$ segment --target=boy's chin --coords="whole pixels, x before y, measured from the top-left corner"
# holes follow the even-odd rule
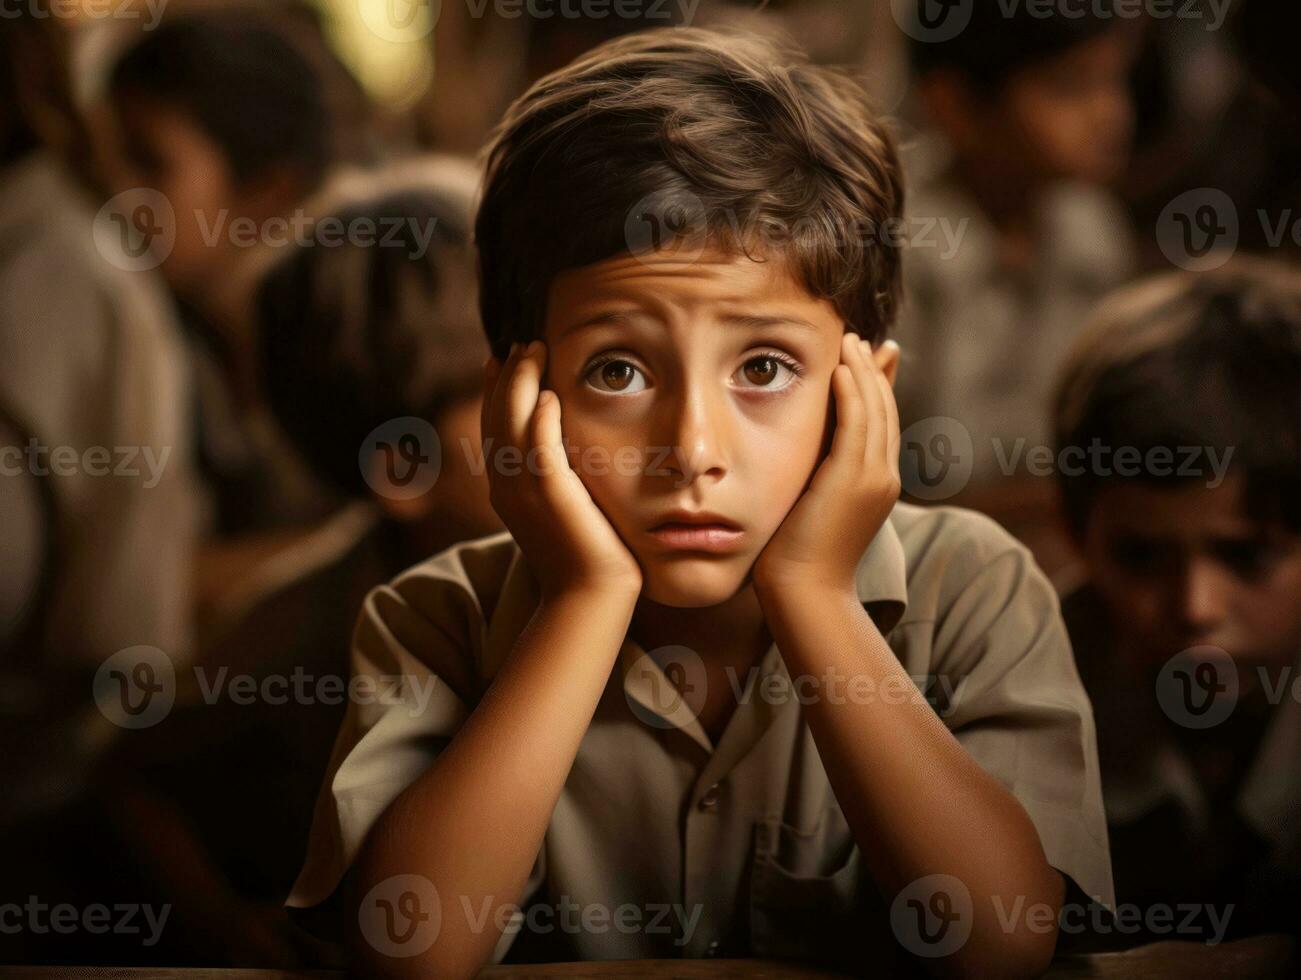
[[[682,608],[701,608],[718,605],[729,600],[748,583],[749,564],[732,560],[696,558],[682,558],[670,561],[659,561],[643,567],[643,596],[660,605]]]

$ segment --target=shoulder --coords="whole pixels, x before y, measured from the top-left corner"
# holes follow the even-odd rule
[[[1055,590],[1035,561],[1030,551],[995,521],[977,512],[955,507],[921,507],[904,504],[896,506],[892,520],[902,546],[906,568],[908,601],[904,622],[935,622],[937,631],[953,638],[960,634],[970,639],[987,631],[1008,628],[1034,630],[1050,622],[1059,629],[1060,611]]]
[[[156,270],[131,271],[99,227],[103,224],[73,181],[52,161],[32,160],[15,175],[0,206],[0,344],[5,359],[0,371],[34,409],[86,400],[120,401],[127,391],[147,402],[178,403],[183,376],[181,340],[173,311]],[[35,419],[59,430],[62,419]],[[102,427],[115,413],[102,413]],[[142,385],[150,390],[148,398],[139,394]],[[57,438],[82,437],[73,432]],[[104,435],[84,435],[92,441]]]
[[[916,577],[968,578],[999,559],[1034,562],[1027,548],[994,520],[979,512],[958,507],[942,506],[923,506],[901,503],[894,508],[891,519],[902,545],[910,581]]]
[[[498,602],[510,568],[519,550],[509,532],[503,532],[458,543],[399,574],[389,582],[374,589],[367,596],[356,639],[360,644],[372,638],[367,633],[376,632],[408,649],[420,649],[428,646],[427,639],[431,629],[446,637],[467,639],[489,621]]]
[[[501,532],[457,543],[402,572],[385,585],[375,590],[372,594],[389,594],[418,612],[432,612],[445,604],[448,597],[458,595],[489,617],[499,597],[510,567],[520,549],[508,531]]]
[[[351,648],[351,669],[358,674],[419,676],[429,672],[443,680],[464,703],[473,703],[483,687],[487,633],[518,549],[512,537],[506,532],[459,543],[412,567],[367,594],[353,632]]]

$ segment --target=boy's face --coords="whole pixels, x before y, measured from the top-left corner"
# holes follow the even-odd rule
[[[1033,176],[1049,179],[1067,178],[1102,184],[1117,177],[1127,163],[1133,128],[1133,108],[1129,86],[1129,74],[1133,57],[1133,42],[1127,30],[1112,30],[1055,58],[1017,73],[1005,84],[996,114],[1010,146],[1020,146]]]
[[[1110,609],[1112,620],[1138,650],[1150,651],[1153,669],[1184,649],[1204,645],[1219,647],[1252,672],[1256,666],[1282,666],[1292,663],[1301,649],[1301,537],[1266,528],[1245,518],[1240,479],[1231,477],[1218,487],[1165,488],[1139,484],[1118,484],[1103,489],[1092,506],[1082,542],[1091,580]]]
[[[1128,160],[1133,127],[1133,106],[1128,83],[1135,48],[1128,30],[1113,30],[1054,57],[1016,71],[993,93],[980,92],[948,74],[923,85],[933,118],[963,159],[982,161],[984,170],[1001,175],[1010,184],[1039,184],[1064,178],[1102,184],[1118,176]]]
[[[664,252],[618,257],[560,275],[551,286],[543,339],[549,349],[545,384],[558,394],[571,465],[642,567],[645,596],[666,606],[699,607],[722,603],[744,586],[755,559],[801,495],[830,440],[829,388],[845,327],[831,303],[811,297],[790,275],[784,263],[708,251],[691,262]],[[674,544],[672,531],[653,533],[674,511],[709,512],[739,529],[706,551],[696,542]]]
[[[182,112],[158,101],[131,96],[116,99],[114,106],[123,142],[114,179],[119,189],[146,187],[161,193],[171,206],[175,240],[162,262],[162,271],[177,290],[187,294],[200,287],[213,272],[214,258],[220,253],[221,237],[216,244],[205,239],[200,214],[208,228],[219,228],[237,203],[233,178],[220,147]]]

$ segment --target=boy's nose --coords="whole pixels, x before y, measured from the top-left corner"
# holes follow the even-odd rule
[[[1204,558],[1194,558],[1187,566],[1181,592],[1179,613],[1185,627],[1192,633],[1205,637],[1225,620],[1228,609],[1228,596],[1231,585],[1227,572],[1212,561]]]
[[[670,438],[667,468],[684,483],[693,483],[704,477],[720,478],[727,470],[726,448],[732,427],[724,414],[701,393],[692,393],[670,406],[668,422],[665,431]]]

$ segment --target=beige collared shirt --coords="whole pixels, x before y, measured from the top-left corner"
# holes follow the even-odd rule
[[[751,673],[738,676],[739,704],[716,746],[684,706],[690,697],[662,699],[672,676],[691,665],[651,655],[628,638],[558,801],[520,906],[541,910],[504,934],[494,957],[499,962],[514,942],[534,955],[587,959],[786,955],[843,965],[887,963],[896,953],[887,913],[862,862],[801,711],[801,696],[892,697],[899,691],[793,684],[775,644]],[[1025,549],[989,520],[970,511],[898,505],[858,565],[857,593],[906,668],[971,755],[1016,795],[1036,825],[1049,861],[1090,895],[1111,905],[1112,884],[1091,709],[1077,674],[1053,590]],[[535,583],[508,533],[452,547],[370,594],[354,636],[353,675],[407,678],[408,696],[391,705],[351,703],[319,801],[306,863],[287,904],[307,908],[329,899],[379,814],[427,767],[472,710],[539,600]],[[432,690],[424,710],[416,710],[423,684]],[[444,916],[461,911],[444,900]]]

